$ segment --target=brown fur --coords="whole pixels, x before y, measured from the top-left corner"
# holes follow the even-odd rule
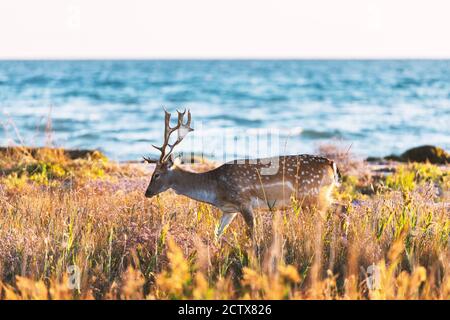
[[[187,196],[196,200],[209,203],[221,209],[224,214],[221,225],[220,232],[229,224],[234,217],[236,212],[240,212],[251,230],[253,226],[253,209],[256,207],[264,209],[270,209],[284,207],[290,205],[292,199],[296,199],[302,207],[308,209],[315,208],[323,212],[332,204],[331,191],[337,182],[339,173],[333,162],[326,158],[309,155],[293,155],[276,157],[270,165],[269,159],[245,160],[236,160],[204,173],[195,173],[184,171],[180,167],[157,166],[155,172],[158,176],[157,182],[152,180],[147,191],[147,195],[151,196],[170,188],[176,192]],[[269,168],[277,164],[277,169],[269,174],[265,174]]]

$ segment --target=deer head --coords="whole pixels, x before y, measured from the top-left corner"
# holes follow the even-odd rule
[[[187,121],[184,123],[184,118],[186,111],[181,112],[177,111],[178,115],[178,119],[177,124],[173,127],[170,126],[170,122],[171,114],[165,110],[165,120],[164,141],[162,147],[152,146],[161,152],[159,160],[154,160],[144,157],[144,161],[148,163],[155,163],[156,165],[155,169],[152,175],[150,183],[146,191],[145,196],[150,198],[170,188],[172,183],[171,178],[174,162],[172,153],[176,145],[180,143],[189,132],[194,130],[190,127],[191,121],[191,115],[189,109],[187,112]],[[169,142],[171,134],[177,131],[177,139],[172,144]],[[168,152],[166,153],[168,146],[169,148]]]

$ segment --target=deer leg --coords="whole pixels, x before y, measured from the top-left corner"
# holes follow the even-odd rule
[[[230,224],[237,214],[237,212],[229,213],[223,212],[219,225],[216,230],[215,234],[217,239],[219,239],[222,235],[227,226]]]
[[[254,229],[254,218],[253,211],[251,207],[252,206],[242,206],[240,211],[246,223],[248,228],[249,236],[251,236],[252,237]]]

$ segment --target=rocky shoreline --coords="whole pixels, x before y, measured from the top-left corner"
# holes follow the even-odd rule
[[[406,163],[409,162],[426,163],[446,165],[450,163],[450,154],[443,149],[439,147],[431,145],[423,145],[425,146],[420,146],[409,149],[399,155],[390,155],[383,157],[369,157],[365,159],[368,163],[373,164],[391,162],[402,162]],[[105,157],[101,151],[93,149],[76,149],[54,148],[50,148],[51,150],[61,152],[65,156],[71,160],[82,159],[87,159],[91,157],[96,157],[100,156]],[[29,154],[34,157],[39,152],[48,148],[46,147],[29,147],[16,146],[12,147],[0,147],[0,156],[13,152],[21,151],[25,154]],[[122,162],[129,163],[137,163],[141,161],[130,160]]]
[[[431,145],[425,145],[406,150],[405,152],[400,155],[390,155],[383,158],[372,157],[368,157],[366,160],[369,162],[391,161],[402,162],[413,162],[424,163],[428,162],[432,164],[450,164],[450,154],[441,148]]]

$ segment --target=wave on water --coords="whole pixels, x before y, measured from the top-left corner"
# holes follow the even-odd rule
[[[378,156],[400,152],[420,144],[435,144],[450,150],[450,62],[446,60],[420,61],[237,61],[142,61],[0,61],[0,120],[5,128],[0,134],[0,146],[20,142],[12,122],[25,143],[43,144],[46,138],[44,130],[47,117],[51,113],[54,144],[71,148],[99,148],[115,160],[137,159],[152,151],[150,143],[160,144],[163,128],[163,106],[170,110],[190,108],[193,115],[194,134],[180,145],[180,151],[205,148],[205,153],[245,156],[249,153],[270,154],[271,149],[253,142],[251,147],[231,146],[226,143],[214,143],[234,134],[239,142],[246,136],[260,136],[263,143],[271,143],[263,137],[267,131],[276,132],[290,153],[313,152],[320,143],[338,140],[352,145],[352,151],[362,155]],[[205,145],[193,146],[190,140],[200,139],[210,142]]]

